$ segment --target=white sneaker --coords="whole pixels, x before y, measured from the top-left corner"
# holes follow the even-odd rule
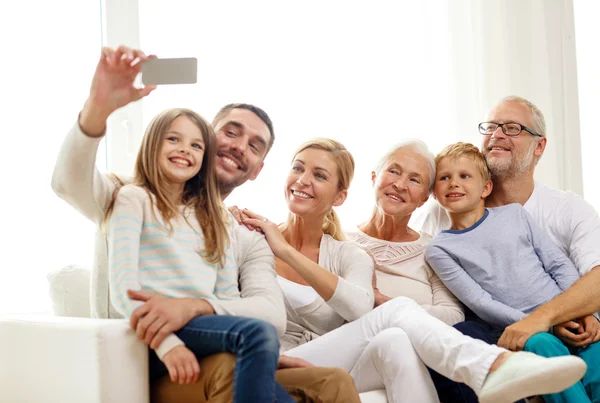
[[[478,396],[480,403],[510,403],[531,396],[560,392],[571,386],[582,378],[588,368],[581,358],[574,356],[565,356],[549,358],[542,357],[532,353],[524,352],[513,353],[496,371],[488,375]]]

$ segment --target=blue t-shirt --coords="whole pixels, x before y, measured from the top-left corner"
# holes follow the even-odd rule
[[[486,209],[483,217],[470,228],[463,230],[449,230],[443,231],[431,241],[426,250],[426,259],[431,266],[450,291],[479,317],[493,326],[504,327],[518,321],[567,289],[580,277],[578,271],[569,259],[534,221],[521,205],[516,203],[500,207]]]

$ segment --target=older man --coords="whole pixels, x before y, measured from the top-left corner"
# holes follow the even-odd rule
[[[564,324],[555,329],[555,334],[572,346],[584,347],[600,339],[597,323],[579,323],[573,320],[600,310],[600,257],[600,218],[594,208],[574,193],[550,188],[534,181],[534,172],[537,161],[542,157],[547,143],[545,118],[539,108],[524,98],[511,96],[504,99],[490,111],[486,122],[482,123],[479,128],[483,138],[481,149],[484,154],[493,177],[493,191],[486,201],[486,207],[495,207],[513,203],[520,203],[548,233],[552,239],[572,260],[583,277],[564,293],[544,305],[524,319],[506,328],[497,345],[514,350],[521,350],[534,334],[547,331],[553,325]],[[436,203],[429,205],[429,211],[416,218],[415,226],[428,233],[435,234],[449,227],[450,222],[445,212]],[[461,329],[460,323],[456,328],[473,337],[483,338],[467,329]],[[468,395],[463,389],[459,394]],[[440,389],[440,396],[446,393]]]
[[[105,49],[96,69],[89,96],[77,122],[67,137],[60,153],[53,177],[52,186],[56,193],[94,222],[101,224],[117,183],[95,170],[95,158],[100,140],[105,135],[107,117],[116,109],[151,93],[152,87],[137,89],[132,85],[139,70],[138,60],[146,60],[147,56],[142,51],[121,47],[117,50]],[[132,313],[131,324],[142,341],[149,345],[158,345],[167,335],[180,329],[193,318],[200,315],[226,314],[259,318],[272,323],[282,332],[285,326],[285,312],[281,292],[275,280],[273,255],[263,236],[240,226],[233,231],[232,241],[235,245],[242,299],[216,305],[202,299],[175,299],[144,292],[131,292],[129,297],[146,302]],[[222,108],[213,121],[217,142],[218,154],[216,170],[223,200],[237,187],[257,177],[274,140],[273,126],[269,117],[262,109],[248,104],[231,104]],[[300,401],[358,402],[359,398],[352,380],[348,374],[338,369],[306,367],[308,363],[282,356],[279,367],[288,369],[278,371],[277,380]],[[153,386],[152,397],[154,402],[227,402],[232,400],[233,368],[236,360],[228,354],[221,354],[200,360],[202,374],[198,383],[184,386],[171,383],[167,376]],[[96,284],[92,292],[105,288],[106,294],[99,297],[92,308],[95,316],[112,317],[114,312],[108,302],[106,247],[104,236],[98,238],[95,274]],[[106,63],[107,57],[124,63]]]

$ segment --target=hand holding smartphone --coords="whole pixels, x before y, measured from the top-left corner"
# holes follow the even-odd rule
[[[192,84],[197,82],[197,58],[166,58],[162,59],[156,58],[151,58],[141,63],[142,84],[147,85],[185,84]]]

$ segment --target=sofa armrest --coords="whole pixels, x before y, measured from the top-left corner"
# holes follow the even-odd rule
[[[120,402],[137,403],[149,403],[148,348],[137,339],[126,320],[77,318],[27,315],[0,316],[0,380],[1,400],[7,402],[116,403]]]

